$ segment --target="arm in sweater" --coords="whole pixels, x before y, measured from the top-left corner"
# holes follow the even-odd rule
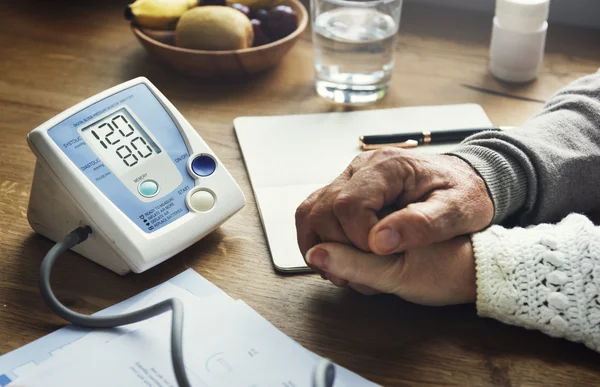
[[[519,128],[508,132],[491,132],[474,135],[464,141],[452,154],[461,158],[475,168],[485,181],[495,206],[493,223],[513,223],[524,225],[558,221],[572,212],[589,213],[600,208],[600,72],[580,79],[561,90],[548,101],[541,111]]]
[[[556,225],[543,224],[526,228],[507,229],[497,225],[472,236],[472,241],[476,264],[477,282],[477,308],[480,316],[494,318],[509,324],[539,330],[549,335],[583,343],[593,350],[600,352],[600,227],[596,227],[583,215],[572,214]]]

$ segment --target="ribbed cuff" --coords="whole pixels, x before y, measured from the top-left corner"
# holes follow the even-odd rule
[[[471,235],[471,241],[475,258],[477,295],[476,304],[477,312],[480,317],[495,318],[504,322],[514,323],[508,319],[514,316],[518,306],[519,292],[511,281],[510,276],[513,272],[504,273],[503,262],[498,262],[497,257],[503,254],[507,255],[511,258],[520,256],[511,250],[518,241],[510,237],[510,231],[495,225],[481,232]]]
[[[524,206],[527,196],[528,182],[526,173],[520,165],[511,157],[500,152],[482,146],[465,144],[460,146],[458,149],[447,154],[456,156],[468,163],[478,172],[485,182],[494,205],[494,216],[492,222],[498,224]]]

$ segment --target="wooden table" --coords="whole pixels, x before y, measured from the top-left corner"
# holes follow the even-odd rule
[[[232,296],[241,298],[297,342],[376,382],[387,386],[426,385],[541,385],[600,385],[600,356],[580,345],[477,317],[474,306],[430,308],[409,304],[389,296],[367,297],[334,287],[315,275],[282,276],[274,272],[249,181],[232,128],[232,119],[243,114],[267,115],[337,111],[348,109],[317,98],[313,87],[312,50],[309,30],[279,66],[264,76],[244,83],[212,85],[178,75],[151,59],[134,38],[121,14],[126,1],[62,1],[24,0],[0,4],[0,335],[0,354],[10,351],[65,325],[44,306],[38,291],[38,269],[41,259],[53,243],[32,233],[25,216],[35,158],[26,146],[26,134],[41,123],[87,97],[136,76],[148,76],[179,109],[216,152],[240,184],[249,201],[245,209],[204,240],[147,273],[122,278],[72,253],[57,265],[53,282],[62,301],[82,312],[94,312],[152,287],[191,267]],[[487,71],[491,16],[407,3],[404,11],[393,82],[388,98],[372,108],[479,102],[496,125],[517,125],[541,107],[542,101],[567,83],[600,67],[600,32],[552,25],[550,30],[544,68],[537,82],[522,86],[504,85],[491,78]]]

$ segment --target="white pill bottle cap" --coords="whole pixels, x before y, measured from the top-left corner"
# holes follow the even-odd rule
[[[541,67],[545,46],[548,25],[547,21],[549,13],[550,0],[496,0],[496,14],[494,22],[490,52],[490,69],[496,77],[509,82],[525,82],[533,80],[537,75]]]
[[[496,17],[498,17],[501,25],[505,28],[510,30],[528,32],[538,30],[548,20],[550,0],[496,0]]]

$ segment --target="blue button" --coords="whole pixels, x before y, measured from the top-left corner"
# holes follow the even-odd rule
[[[151,197],[157,194],[159,187],[158,183],[156,181],[150,180],[146,180],[139,185],[138,190],[140,194],[146,197]]]
[[[209,176],[215,172],[216,168],[216,161],[211,157],[207,155],[200,155],[193,160],[191,166],[192,171],[198,176],[205,177]]]
[[[0,386],[8,386],[11,381],[11,380],[7,375],[3,374],[1,375],[0,376]]]

